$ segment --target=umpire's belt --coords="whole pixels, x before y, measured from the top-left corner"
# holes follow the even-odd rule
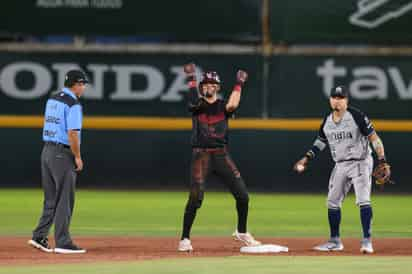
[[[222,147],[220,148],[193,148],[193,152],[200,152],[217,153],[225,153],[227,152],[227,148],[226,147]]]
[[[46,141],[44,144],[47,146],[53,146],[57,147],[66,148],[70,149],[70,146],[65,144],[54,142]]]

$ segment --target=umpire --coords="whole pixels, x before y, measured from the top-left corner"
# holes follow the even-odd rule
[[[44,198],[43,211],[39,221],[38,225],[33,232],[33,236],[28,244],[45,252],[53,252],[49,246],[47,236],[54,221],[55,227],[55,240],[56,246],[54,250],[55,253],[71,254],[72,253],[84,253],[87,251],[75,245],[72,240],[69,231],[70,223],[74,207],[75,193],[75,186],[77,173],[83,169],[83,163],[80,152],[80,145],[82,122],[82,109],[79,99],[84,92],[88,81],[84,73],[78,70],[71,70],[66,74],[63,90],[51,96],[47,101],[44,120],[43,135],[44,146],[42,151],[41,158],[42,185],[44,192]]]

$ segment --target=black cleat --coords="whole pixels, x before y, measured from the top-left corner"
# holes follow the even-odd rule
[[[86,250],[77,246],[72,243],[59,247],[56,247],[54,250],[55,253],[64,254],[77,254],[86,253]]]
[[[28,241],[28,244],[33,247],[45,252],[49,253],[53,252],[53,249],[51,249],[48,243],[48,239],[46,238],[32,238],[32,239]]]

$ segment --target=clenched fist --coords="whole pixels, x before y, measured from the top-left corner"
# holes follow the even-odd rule
[[[188,63],[190,64],[185,64],[184,67],[184,72],[188,75],[193,75],[195,74],[195,70],[196,68],[194,63]]]
[[[246,72],[242,70],[238,70],[236,77],[237,78],[237,82],[241,84],[244,84],[247,80],[248,76],[247,72]]]

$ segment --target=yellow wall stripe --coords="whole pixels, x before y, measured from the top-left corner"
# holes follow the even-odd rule
[[[191,130],[191,118],[171,118],[149,117],[136,117],[90,116],[84,119],[84,129],[109,130],[163,130],[167,131],[182,130]],[[321,118],[307,118],[261,119],[241,118],[230,121],[230,127],[233,129],[258,130],[281,130],[304,131],[317,131],[321,123]],[[0,128],[41,128],[43,125],[43,116],[27,116],[5,115],[0,115]],[[412,120],[371,120],[378,131],[389,131],[412,132]]]

